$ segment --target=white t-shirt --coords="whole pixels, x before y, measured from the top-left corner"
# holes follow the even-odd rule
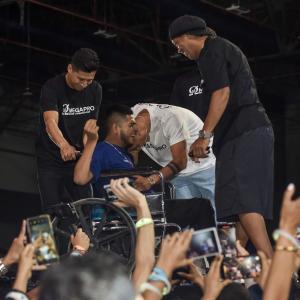
[[[145,109],[149,112],[151,123],[151,129],[149,134],[150,140],[141,148],[150,158],[163,167],[167,165],[172,159],[171,146],[181,141],[186,140],[187,146],[187,154],[188,159],[186,168],[179,173],[181,175],[187,175],[207,169],[215,165],[215,155],[211,152],[207,158],[200,159],[200,163],[196,163],[188,156],[188,152],[192,143],[199,137],[199,131],[203,128],[203,123],[199,117],[191,111],[180,107],[164,104],[140,103],[131,108],[135,117],[139,114],[138,113]],[[210,145],[211,146],[213,142],[211,138]]]

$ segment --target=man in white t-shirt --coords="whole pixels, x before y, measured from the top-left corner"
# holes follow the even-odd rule
[[[162,167],[160,171],[166,181],[170,181],[175,186],[176,192],[176,198],[183,199],[198,197],[209,199],[214,207],[215,169],[215,157],[211,150],[206,157],[194,162],[189,155],[190,145],[199,137],[199,131],[203,128],[203,123],[199,117],[191,111],[180,107],[163,104],[141,103],[131,108],[136,119],[137,132],[136,141],[138,146],[154,161]],[[141,190],[146,190],[160,181],[160,176],[155,174],[148,177],[138,177],[136,181],[137,188]],[[211,139],[210,146],[213,144]]]

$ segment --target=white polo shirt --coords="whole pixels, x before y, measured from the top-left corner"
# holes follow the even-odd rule
[[[191,111],[181,107],[164,104],[140,103],[131,108],[135,117],[139,114],[138,113],[145,109],[149,112],[151,123],[151,129],[149,134],[150,140],[141,148],[150,158],[163,167],[167,165],[172,159],[171,146],[186,139],[187,149],[187,167],[178,174],[180,175],[189,175],[209,168],[215,166],[215,157],[212,150],[207,158],[200,159],[200,163],[194,162],[188,155],[191,144],[199,137],[199,132],[203,126],[202,120],[195,114]],[[213,141],[211,138],[210,147]]]

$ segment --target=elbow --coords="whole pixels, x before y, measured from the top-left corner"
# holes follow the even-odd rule
[[[83,178],[80,173],[81,172],[76,172],[76,169],[74,172],[73,179],[74,183],[78,185],[84,185],[88,183],[88,181]]]

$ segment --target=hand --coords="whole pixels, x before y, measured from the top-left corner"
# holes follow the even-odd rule
[[[151,184],[147,178],[148,177],[144,177],[142,176],[136,175],[135,177],[134,175],[135,181],[135,185],[137,190],[142,191],[146,191],[150,189],[151,189],[152,185]]]
[[[198,285],[203,289],[204,285],[204,277],[201,273],[197,266],[192,262],[189,265],[189,273],[179,272],[178,273],[179,275],[188,280]]]
[[[162,268],[170,278],[174,269],[185,266],[190,264],[192,260],[186,258],[186,253],[190,245],[192,237],[193,230],[187,230],[181,233],[175,233],[171,236],[167,235],[165,239],[163,240],[157,264],[156,266]]]
[[[84,129],[84,134],[86,134],[87,138],[87,142],[97,142],[98,140],[98,136],[99,126],[97,126],[97,120],[93,119],[89,119],[85,124]]]
[[[110,183],[111,189],[113,193],[117,196],[118,200],[113,203],[117,205],[118,206],[127,206],[137,208],[141,203],[142,202],[146,202],[146,200],[145,196],[136,189],[132,187],[128,184],[129,180],[128,178],[122,178],[120,179],[114,180],[112,179]]]
[[[217,256],[212,263],[208,274],[205,278],[203,284],[203,296],[202,300],[213,300],[217,299],[217,298],[224,287],[230,283],[231,281],[227,279],[228,280],[221,281],[220,274],[220,269],[223,258],[223,256]]]
[[[18,262],[21,254],[24,249],[24,243],[26,243],[26,221],[24,220],[23,219],[21,229],[18,236],[14,239],[6,255],[3,260],[3,264],[6,266],[8,266],[10,265]]]
[[[80,227],[76,232],[74,236],[73,233],[70,238],[73,248],[77,248],[75,247],[78,246],[83,249],[85,249],[81,251],[87,251],[89,248],[90,244],[90,240],[88,236],[85,232],[84,233]]]
[[[62,160],[65,161],[76,160],[76,155],[79,155],[80,152],[75,149],[76,148],[70,145],[71,144],[66,143],[60,147],[60,152]]]
[[[260,286],[262,290],[264,289],[266,281],[268,277],[271,264],[271,259],[268,259],[264,252],[260,251],[258,251],[258,254],[261,260],[262,270],[259,276],[255,280]]]
[[[194,142],[191,146],[189,152],[189,153],[191,156],[193,161],[198,162],[199,162],[199,158],[203,158],[208,157],[209,151],[210,151],[209,148],[210,139],[205,139],[199,138],[194,141]]]
[[[21,291],[25,293],[26,291],[27,283],[30,277],[31,277],[31,273],[34,262],[33,256],[34,254],[34,247],[30,244],[28,244],[23,250],[20,256],[20,260],[19,262],[17,275],[13,288]]]
[[[279,227],[284,230],[285,230],[294,235],[296,234],[296,230],[298,225],[300,225],[300,197],[294,200],[292,198],[293,194],[294,196],[295,188],[294,184],[289,184],[284,193],[283,197],[283,201],[281,210],[280,225]]]
[[[248,256],[249,254],[249,253],[241,244],[239,240],[237,240],[236,243],[237,255],[240,256]]]

